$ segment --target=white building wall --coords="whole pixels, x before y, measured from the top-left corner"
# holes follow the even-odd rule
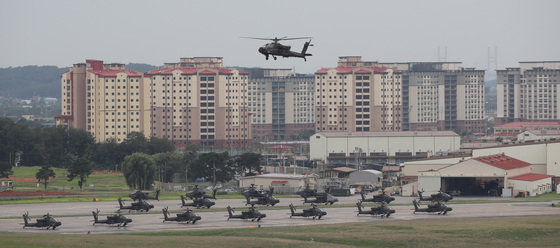
[[[560,143],[550,143],[546,145],[546,156],[545,154],[546,160],[546,174],[551,175],[553,175],[557,177],[560,177]]]
[[[552,178],[546,178],[541,180],[531,181],[513,180],[509,180],[507,186],[513,188],[513,196],[517,195],[521,191],[527,191],[529,194],[529,196],[534,196],[550,192],[552,191]]]
[[[445,152],[457,152],[460,148],[460,138],[458,135],[454,136],[403,136],[353,137],[327,137],[322,134],[318,133],[310,137],[310,160],[321,160],[326,161],[329,153],[343,153],[347,156],[355,152],[356,147],[361,148],[363,152],[368,155],[372,152],[386,152],[388,156],[395,156],[395,152],[410,152],[414,155],[418,152],[430,152],[433,154]]]
[[[477,149],[473,149],[472,156],[475,157],[485,156],[503,153],[508,156],[527,162],[531,164],[539,164],[543,165],[547,164],[547,159],[546,144],[533,144],[529,145],[505,146]]]
[[[423,177],[419,177],[418,184],[418,189],[423,192],[424,190],[423,195],[429,196],[431,194],[437,193],[441,188],[441,177],[439,176],[421,176]]]

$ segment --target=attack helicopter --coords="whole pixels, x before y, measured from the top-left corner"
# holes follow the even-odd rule
[[[227,220],[234,219],[234,218],[243,219],[251,219],[249,220],[254,221],[256,220],[257,222],[266,217],[266,214],[263,214],[256,210],[254,206],[251,206],[248,211],[244,211],[243,210],[241,214],[234,215],[234,210],[229,206],[227,206],[227,208],[229,216]]]
[[[438,215],[445,215],[447,212],[452,211],[452,208],[439,201],[430,203],[426,208],[422,208],[418,207],[420,206],[418,202],[414,198],[413,202],[415,209],[413,213],[420,212],[434,213],[438,213]]]
[[[277,61],[277,56],[288,57],[294,57],[303,58],[306,62],[306,56],[312,56],[312,54],[306,53],[309,46],[313,46],[311,42],[312,37],[306,37],[290,38],[286,37],[276,38],[278,37],[272,38],[266,38],[246,37],[242,37],[242,38],[262,40],[269,40],[273,42],[266,44],[258,49],[259,53],[264,54],[267,61],[271,55]],[[297,40],[300,39],[309,39],[309,41],[305,42],[302,51],[300,52],[291,51],[291,46],[288,46],[280,44],[279,41],[288,40]]]
[[[119,227],[125,227],[128,223],[132,222],[132,219],[128,218],[125,216],[118,213],[109,217],[108,215],[106,220],[100,220],[98,219],[98,215],[100,211],[97,208],[96,211],[92,211],[94,221],[93,225],[98,224],[104,224],[113,225],[115,224]]]
[[[133,202],[130,206],[124,206],[124,201],[120,198],[118,199],[119,205],[119,209],[116,211],[119,212],[122,210],[136,211],[144,211],[148,212],[151,208],[154,208],[154,206],[143,200],[138,200],[137,202]]]
[[[358,201],[357,204],[358,212],[357,217],[361,214],[368,214],[374,216],[378,215],[382,217],[386,217],[388,218],[391,214],[395,213],[395,210],[387,207],[383,201],[379,206],[375,207],[371,207],[370,211],[366,210],[362,210],[362,208],[361,201]]]
[[[338,199],[326,192],[324,192],[318,193],[316,189],[313,190],[309,188],[309,185],[306,185],[306,187],[304,190],[296,192],[299,195],[304,198],[304,203],[311,203],[320,204],[325,203],[325,205],[329,204],[331,205],[338,201]],[[309,198],[314,198],[312,199],[307,199]]]
[[[192,203],[188,203],[185,201],[185,197],[181,195],[181,207],[196,207],[197,209],[200,208],[209,208],[214,205],[215,205],[215,202],[212,201],[207,198],[195,198],[191,200],[193,201]]]
[[[159,198],[160,190],[157,190],[156,193],[155,197],[153,197],[149,196],[149,193],[147,193],[143,192],[139,190],[135,192],[129,195],[129,196],[133,201],[142,200],[158,200],[159,202]]]
[[[163,222],[170,221],[183,222],[195,224],[198,220],[201,220],[201,216],[196,215],[192,210],[188,209],[182,213],[177,214],[176,217],[171,217],[169,216],[168,207],[167,207],[163,209],[162,210],[164,217],[164,218]]]
[[[255,188],[253,183],[252,183],[249,189],[242,192],[242,193],[246,198],[247,202],[246,205],[264,205],[269,206],[269,205],[273,206],[279,202],[278,198],[273,197],[273,192],[274,188],[270,187],[270,189],[268,190],[260,190]],[[258,199],[255,201],[251,201],[252,197]]]
[[[212,196],[208,196],[205,191],[201,191],[198,187],[198,185],[195,185],[195,187],[193,190],[193,191],[186,193],[186,196],[191,199],[205,198],[208,199],[216,199],[216,193],[218,189],[219,188],[214,188],[212,194]]]
[[[385,191],[382,191],[382,194],[375,195],[371,198],[367,199],[365,194],[362,192],[360,192],[361,198],[362,198],[362,202],[383,202],[388,204],[389,203],[395,200],[395,198],[386,194]]]
[[[327,212],[324,211],[320,209],[314,204],[312,204],[310,208],[306,209],[303,209],[303,212],[297,213],[296,214],[296,209],[292,204],[289,205],[291,213],[290,218],[295,217],[293,216],[306,217],[311,217],[314,219],[321,219],[322,216],[327,215]]]
[[[444,192],[440,191],[439,192],[435,194],[431,194],[430,197],[423,197],[422,195],[423,191],[418,191],[418,194],[420,198],[420,201],[433,201],[431,202],[439,201],[437,202],[441,201],[446,202],[453,199],[454,198],[450,195]]]
[[[48,213],[41,218],[37,219],[35,223],[28,223],[31,219],[28,212],[27,212],[23,214],[24,224],[23,228],[25,229],[27,227],[43,228],[55,230],[57,226],[61,226],[61,222],[55,219]]]

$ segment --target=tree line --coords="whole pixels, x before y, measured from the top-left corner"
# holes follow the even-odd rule
[[[111,140],[101,143],[96,143],[94,137],[89,133],[83,130],[63,127],[42,127],[33,122],[22,120],[17,122],[4,118],[0,118],[0,177],[5,177],[11,174],[11,169],[16,163],[20,166],[42,166],[41,170],[36,175],[37,180],[43,183],[46,189],[49,179],[56,176],[50,167],[62,168],[69,170],[68,181],[78,178],[78,183],[80,190],[93,169],[122,171],[129,186],[136,189],[150,189],[155,179],[161,182],[183,181],[201,178],[214,182],[223,182],[231,180],[236,174],[249,175],[260,171],[260,154],[247,153],[235,158],[230,157],[228,153],[207,153],[199,154],[197,145],[188,145],[185,150],[177,151],[171,142],[165,138],[152,137],[148,139],[141,133],[133,132],[121,143]]]

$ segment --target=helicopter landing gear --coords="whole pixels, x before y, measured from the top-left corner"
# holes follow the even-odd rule
[[[277,60],[277,57],[273,56],[274,60]]]
[[[267,60],[270,58],[268,57],[270,56],[266,55],[265,58]]]

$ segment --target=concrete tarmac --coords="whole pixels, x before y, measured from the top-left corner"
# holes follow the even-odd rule
[[[442,215],[422,213],[413,214],[413,206],[392,206],[397,212],[388,218],[373,217],[368,215],[356,216],[357,208],[324,208],[328,214],[320,220],[298,217],[289,218],[289,210],[262,210],[268,216],[259,222],[253,222],[246,220],[233,219],[227,222],[227,212],[206,212],[196,213],[203,218],[194,225],[171,222],[162,223],[163,217],[160,210],[169,204],[170,210],[179,210],[178,201],[152,201],[157,206],[148,213],[128,216],[134,220],[126,227],[113,227],[101,224],[92,225],[91,211],[98,207],[102,214],[112,214],[115,210],[115,203],[104,202],[90,203],[62,203],[6,205],[0,206],[0,212],[4,218],[0,222],[0,232],[48,233],[48,232],[81,234],[146,232],[161,231],[192,230],[228,228],[252,228],[275,226],[292,226],[357,222],[378,221],[389,222],[395,220],[433,219],[449,219],[475,217],[560,215],[560,208],[551,207],[549,203],[498,203],[476,204],[447,204],[454,209],[446,215]],[[49,231],[31,228],[22,229],[23,220],[19,218],[5,218],[19,216],[26,210],[32,215],[41,215],[49,211],[57,220],[62,221],[62,225],[54,231]],[[217,200],[218,207],[224,207],[229,205],[243,209],[244,204],[241,199],[224,200]],[[342,203],[354,203],[356,199],[349,197],[344,199],[340,198]],[[288,205],[292,198],[281,198],[282,205]],[[86,213],[89,216],[70,217],[55,217],[58,216],[66,216]],[[294,204],[300,205],[301,199],[293,198]],[[105,220],[105,215],[99,217]],[[366,208],[372,204],[365,204]],[[302,207],[297,210],[301,211]]]

